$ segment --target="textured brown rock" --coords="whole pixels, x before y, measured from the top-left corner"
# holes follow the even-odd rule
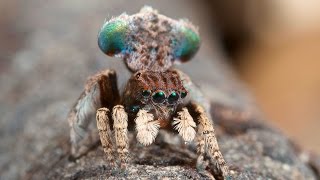
[[[138,146],[135,140],[131,140],[130,149],[132,157],[132,162],[129,166],[127,175],[123,175],[113,171],[105,162],[102,149],[99,143],[87,154],[75,160],[70,158],[69,128],[66,119],[68,111],[82,90],[87,76],[105,68],[113,68],[120,72],[120,87],[129,75],[120,59],[106,58],[98,49],[96,42],[96,35],[104,19],[108,14],[117,15],[124,11],[137,12],[144,3],[140,1],[128,9],[126,5],[116,2],[80,1],[61,1],[39,2],[32,0],[20,4],[23,8],[22,17],[16,20],[22,32],[26,32],[24,47],[16,52],[9,67],[0,77],[0,111],[1,115],[0,128],[1,132],[0,155],[0,179],[116,179],[120,178],[137,179],[198,179],[203,178],[195,171],[195,159],[194,146],[181,144],[175,136],[164,133],[156,141],[154,145],[147,147]],[[229,67],[224,63],[223,56],[217,46],[209,39],[215,39],[209,32],[209,23],[205,21],[208,11],[204,5],[188,4],[176,1],[169,6],[162,1],[151,5],[166,15],[176,17],[189,17],[194,23],[199,25],[203,41],[200,51],[193,61],[181,66],[201,87],[214,104],[212,114],[215,120],[219,143],[222,151],[236,179],[319,179],[319,161],[316,155],[309,163],[308,154],[304,153],[282,134],[262,123],[262,119],[250,97],[236,79]]]

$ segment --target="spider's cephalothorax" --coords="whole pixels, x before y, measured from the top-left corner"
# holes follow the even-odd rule
[[[136,130],[136,140],[143,145],[149,145],[154,142],[160,128],[176,131],[186,143],[196,140],[198,157],[196,166],[200,173],[212,178],[214,177],[207,171],[207,167],[215,172],[219,171],[223,178],[229,177],[229,170],[221,153],[216,139],[212,120],[208,111],[210,105],[197,86],[195,86],[187,75],[171,66],[176,62],[186,62],[198,51],[200,40],[197,29],[188,20],[181,20],[177,21],[162,15],[150,7],[144,7],[139,13],[132,15],[123,14],[106,22],[99,33],[98,44],[101,50],[108,55],[123,58],[126,65],[133,73],[128,81],[122,94],[118,91],[116,74],[115,70],[104,70],[89,78],[84,91],[70,112],[68,119],[71,129],[72,154],[77,157],[87,152],[95,140],[96,131],[90,130],[90,122],[92,115],[96,114],[97,127],[102,145],[108,161],[113,162],[115,149],[120,160],[121,167],[125,168],[128,161],[129,144],[128,139],[128,130]]]
[[[137,115],[138,111],[142,109],[152,114],[156,120],[159,120],[161,127],[165,127],[169,124],[168,120],[172,118],[177,108],[183,101],[186,97],[187,91],[183,86],[182,82],[179,76],[175,71],[156,72],[150,71],[142,70],[135,73],[129,80],[126,86],[123,96],[123,103],[125,106],[128,113],[132,115]]]

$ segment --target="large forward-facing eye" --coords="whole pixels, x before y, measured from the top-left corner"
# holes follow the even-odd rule
[[[165,100],[166,99],[165,94],[163,91],[158,91],[154,93],[152,97],[153,101],[156,103],[163,103]]]
[[[169,96],[168,99],[168,103],[171,104],[175,103],[179,98],[178,92],[177,94],[174,90]]]
[[[125,22],[121,20],[116,20],[114,21],[108,22],[104,24],[99,33],[98,38],[98,44],[101,50],[106,54],[111,56],[119,53],[124,50],[125,50],[126,42],[125,43],[126,36],[128,29],[128,24]]]
[[[186,26],[182,23],[181,24],[181,25],[177,27],[177,33],[178,33],[180,38],[175,42],[176,46],[174,50],[174,54],[175,58],[180,60],[183,62],[187,61],[193,57],[199,48],[200,44],[200,38],[197,32]]]

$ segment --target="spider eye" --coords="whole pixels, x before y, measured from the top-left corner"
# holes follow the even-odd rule
[[[160,103],[164,102],[165,98],[165,95],[163,91],[159,91],[155,93],[155,95],[154,93],[152,97],[154,102],[156,103]]]
[[[168,100],[169,104],[173,104],[175,102],[179,99],[179,95],[175,92],[174,91],[169,95]]]
[[[108,22],[104,24],[98,36],[98,44],[100,49],[106,54],[111,56],[115,54],[119,53],[124,50],[125,50],[125,40],[128,27],[127,23],[121,20],[115,20],[117,21]]]
[[[142,92],[142,96],[145,97],[149,97],[151,93],[151,91],[149,90],[143,90]]]
[[[192,58],[199,48],[200,44],[200,38],[198,34],[196,32],[189,28],[182,25],[178,27],[178,33],[180,33],[181,39],[180,38],[178,43],[177,41],[177,45],[175,49],[174,54],[177,59],[179,59],[184,62],[185,61],[187,61]]]
[[[185,98],[187,96],[187,92],[181,92],[181,98]]]
[[[130,105],[129,111],[133,113],[137,113],[139,111],[140,107],[141,106],[135,105],[131,106]]]

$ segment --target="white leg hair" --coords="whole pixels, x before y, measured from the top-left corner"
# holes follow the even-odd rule
[[[194,121],[192,117],[189,113],[187,109],[188,108],[184,108],[176,114],[178,114],[178,116],[177,118],[173,118],[174,121],[173,122],[174,129],[177,130],[182,137],[184,141],[189,142],[193,140],[195,138],[196,132],[194,128],[196,127],[196,123]]]
[[[103,149],[107,157],[107,160],[111,163],[113,163],[114,157],[113,150],[113,146],[111,138],[111,131],[109,117],[108,118],[109,109],[105,108],[101,108],[97,110],[96,119],[97,123],[97,127],[99,131],[100,138]]]
[[[158,121],[154,121],[154,116],[150,113],[149,113],[145,110],[139,110],[135,119],[137,135],[137,138],[138,142],[146,146],[147,145],[149,145],[153,143],[159,131],[160,125]]]
[[[121,168],[125,168],[128,161],[128,150],[129,146],[128,139],[128,132],[127,128],[128,124],[128,116],[124,109],[125,108],[121,105],[117,105],[113,107],[112,117],[114,121],[113,128],[114,128],[115,140],[119,157],[120,158]]]

